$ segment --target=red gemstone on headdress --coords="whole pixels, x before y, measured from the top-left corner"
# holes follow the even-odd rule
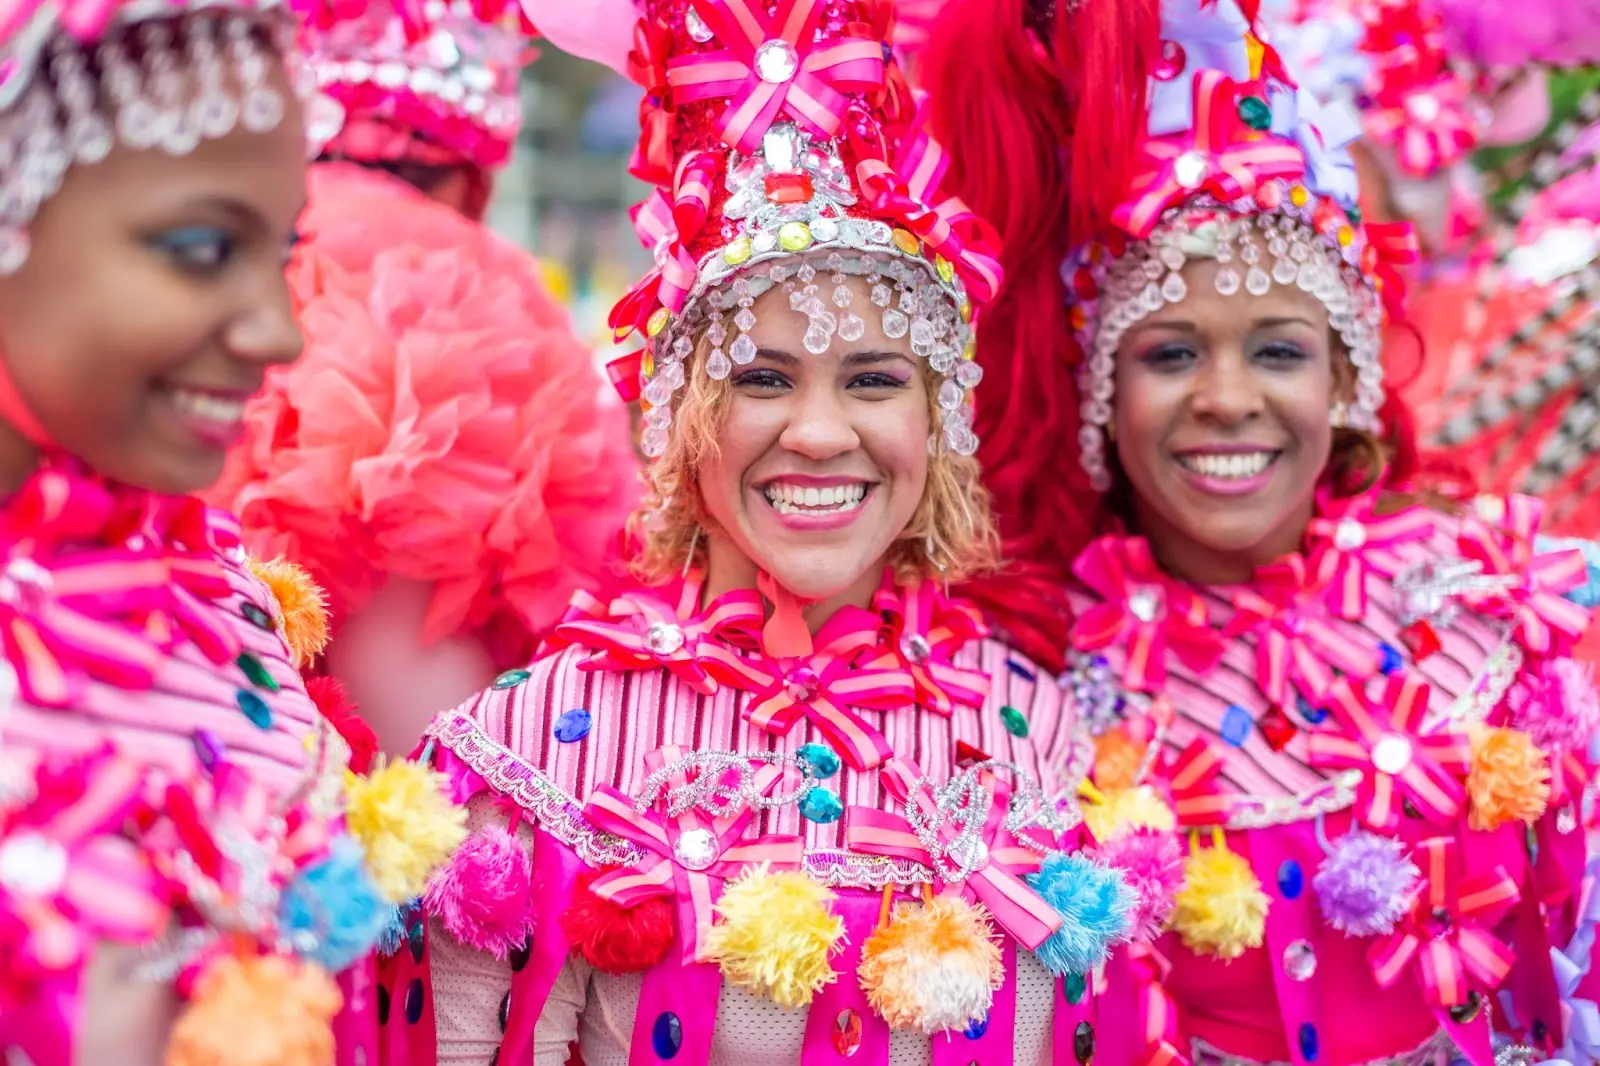
[[[1398,636],[1412,654],[1414,660],[1419,663],[1440,650],[1441,644],[1436,632],[1428,621],[1424,619],[1412,623],[1401,630]]]
[[[765,179],[765,192],[767,200],[776,204],[793,204],[810,202],[814,195],[814,186],[810,176],[803,173],[788,173],[784,174],[768,174]]]
[[[1281,751],[1293,740],[1298,730],[1279,707],[1273,705],[1261,718],[1257,724],[1263,736],[1274,751]]]
[[[1186,53],[1181,44],[1173,40],[1162,40],[1160,48],[1160,55],[1153,73],[1155,78],[1162,81],[1170,81],[1182,73],[1186,66]]]

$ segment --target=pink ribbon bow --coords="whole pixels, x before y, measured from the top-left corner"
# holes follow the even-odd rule
[[[628,77],[644,90],[639,108],[641,134],[629,166],[629,174],[651,185],[667,186],[672,180],[672,135],[675,119],[668,89],[667,64],[671,49],[671,29],[662,19],[641,18],[634,28],[634,46],[627,58]]]
[[[782,113],[791,117],[816,137],[831,138],[839,132],[848,104],[846,94],[871,92],[884,85],[884,51],[880,41],[851,37],[817,40],[826,7],[824,0],[779,0],[775,13],[769,16],[764,5],[745,0],[695,0],[693,8],[724,46],[718,50],[674,57],[668,63],[668,80],[678,104],[731,97],[717,128],[724,143],[749,156],[759,150],[764,135]]]
[[[1215,667],[1226,645],[1210,627],[1205,602],[1191,589],[1168,579],[1158,567],[1144,538],[1105,536],[1092,543],[1073,564],[1073,574],[1102,600],[1079,614],[1072,627],[1072,647],[1085,652],[1101,650],[1115,643],[1124,643],[1123,684],[1128,690],[1159,694],[1167,680],[1166,656],[1169,648],[1188,669],[1203,675]]]
[[[876,665],[896,663],[909,672],[915,685],[917,704],[948,718],[956,705],[981,707],[988,693],[990,680],[982,671],[954,667],[950,660],[963,646],[988,634],[979,612],[966,603],[945,598],[935,582],[919,582],[897,590],[891,573],[875,596],[874,605],[890,626],[891,652]]]
[[[1256,634],[1256,681],[1263,694],[1277,707],[1291,706],[1296,688],[1314,705],[1318,705],[1334,679],[1334,668],[1363,678],[1377,672],[1383,659],[1377,649],[1355,639],[1333,623],[1328,613],[1328,598],[1343,555],[1328,545],[1315,547],[1310,560],[1297,552],[1257,571],[1255,586],[1239,590],[1233,597],[1235,613],[1223,631],[1228,637]]]
[[[691,152],[680,162],[674,181],[674,195],[671,201],[659,188],[629,212],[642,244],[653,253],[656,265],[614,306],[608,321],[618,341],[642,327],[660,306],[675,314],[681,310],[697,279],[697,263],[687,247],[702,227],[709,211],[712,184],[719,159],[712,152]]]
[[[1427,509],[1417,504],[1392,513],[1379,515],[1377,508],[1379,494],[1376,490],[1351,497],[1334,497],[1324,494],[1307,530],[1308,544],[1314,549],[1326,546],[1336,555],[1329,576],[1328,605],[1340,617],[1356,621],[1366,616],[1368,601],[1366,586],[1371,574],[1393,579],[1408,563],[1399,546],[1428,539],[1434,528],[1434,521]]]
[[[140,943],[161,934],[171,914],[159,881],[132,840],[122,835],[122,828],[140,804],[146,776],[137,762],[118,756],[109,746],[66,763],[47,758],[35,767],[33,799],[0,811],[0,961],[0,1039],[5,1039],[5,1018],[18,1003],[39,991],[39,983],[72,972],[97,938]]]
[[[698,575],[683,584],[676,610],[664,600],[643,590],[626,594],[612,602],[602,618],[572,618],[557,627],[556,638],[564,644],[578,644],[594,652],[580,667],[585,670],[638,670],[663,666],[700,693],[711,694],[717,691],[717,681],[707,672],[701,654],[707,643],[724,634],[758,632],[764,617],[759,595],[753,590],[734,590],[717,599],[702,615],[693,613],[699,600],[701,583]]]
[[[146,628],[169,653],[183,638],[191,641],[211,662],[224,663],[234,659],[241,650],[241,643],[218,610],[206,603],[228,597],[233,591],[218,555],[241,541],[233,521],[212,510],[196,497],[148,497],[144,518],[130,533],[126,544],[137,554],[155,556],[167,567],[166,596],[159,612],[145,615]]]
[[[1462,781],[1471,766],[1470,738],[1444,729],[1425,730],[1430,693],[1428,685],[1405,671],[1388,676],[1380,701],[1376,703],[1342,677],[1328,691],[1326,705],[1344,732],[1316,731],[1309,735],[1309,762],[1314,767],[1339,770],[1356,769],[1363,773],[1357,792],[1357,815],[1365,824],[1378,831],[1392,830],[1399,822],[1403,799],[1409,801],[1423,818],[1436,824],[1445,825],[1459,813],[1467,796]]]
[[[1038,851],[1019,840],[1005,825],[1011,790],[988,773],[983,778],[989,798],[979,845],[960,855],[945,853],[944,848],[957,843],[961,826],[941,808],[933,791],[915,764],[897,757],[885,765],[880,777],[892,796],[908,807],[914,804],[925,822],[936,827],[941,853],[932,855],[905,818],[874,807],[852,806],[847,814],[846,843],[851,849],[869,854],[908,859],[928,865],[939,879],[942,891],[953,891],[984,906],[1000,927],[1030,951],[1038,947],[1061,926],[1063,918],[1022,880],[1023,875],[1039,871],[1042,861]]]
[[[1500,531],[1474,515],[1465,521],[1458,539],[1464,557],[1482,564],[1484,573],[1513,578],[1515,583],[1505,591],[1462,594],[1468,605],[1514,622],[1514,636],[1530,653],[1542,657],[1564,653],[1584,632],[1590,623],[1590,611],[1562,595],[1587,581],[1586,563],[1581,552],[1569,549],[1534,555],[1534,546],[1542,516],[1542,503],[1530,497],[1515,495],[1507,497],[1505,518]]]
[[[1164,752],[1155,770],[1165,781],[1170,792],[1174,812],[1180,825],[1187,827],[1211,826],[1226,823],[1236,804],[1235,799],[1222,793],[1217,781],[1225,762],[1222,748],[1208,737],[1198,737],[1174,757]]]
[[[1219,71],[1207,68],[1193,78],[1193,128],[1181,134],[1148,139],[1141,145],[1140,177],[1136,180],[1132,196],[1113,212],[1113,222],[1136,238],[1148,238],[1165,209],[1205,191],[1224,203],[1253,195],[1263,182],[1275,178],[1295,179],[1304,173],[1305,156],[1293,141],[1251,130],[1238,116],[1238,102],[1241,86]]]
[[[706,937],[714,922],[714,905],[726,880],[749,868],[797,869],[803,860],[803,841],[797,836],[769,834],[748,842],[741,839],[755,811],[746,800],[715,817],[693,805],[675,816],[668,813],[670,793],[689,785],[691,770],[680,765],[686,753],[674,745],[646,755],[646,765],[653,773],[675,763],[681,766],[668,776],[663,798],[647,811],[638,809],[631,798],[608,785],[598,785],[584,809],[584,816],[596,827],[637,844],[646,854],[637,863],[602,873],[591,885],[597,896],[628,909],[647,899],[665,896],[676,902],[684,963],[704,961]],[[762,764],[754,766],[752,792],[757,796],[767,796],[789,771],[784,765]],[[737,775],[726,769],[721,772],[730,778]]]
[[[1412,911],[1398,929],[1370,946],[1368,956],[1376,980],[1381,988],[1391,988],[1414,962],[1429,1003],[1439,1009],[1467,1003],[1474,980],[1486,992],[1495,989],[1509,972],[1515,960],[1515,952],[1490,932],[1520,896],[1517,885],[1502,867],[1468,878],[1459,877],[1456,839],[1439,837],[1419,842],[1412,855],[1425,876]]]
[[[845,609],[834,615],[815,636],[816,650],[809,656],[775,659],[763,652],[759,659],[742,656],[722,645],[702,645],[702,662],[719,681],[757,694],[742,713],[756,727],[778,736],[786,735],[800,719],[809,719],[855,771],[874,769],[893,753],[884,735],[858,715],[854,709],[889,711],[913,705],[917,690],[910,674],[903,670],[855,666],[858,659],[877,644],[879,621],[876,615],[857,609]]]

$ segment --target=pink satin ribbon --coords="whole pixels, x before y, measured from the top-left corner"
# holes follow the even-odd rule
[[[1542,517],[1542,501],[1515,494],[1506,499],[1506,516],[1499,531],[1474,515],[1465,521],[1458,542],[1465,558],[1482,563],[1485,574],[1515,577],[1515,586],[1501,593],[1464,594],[1463,598],[1471,605],[1512,621],[1516,638],[1529,652],[1541,657],[1564,653],[1586,630],[1592,617],[1589,610],[1565,598],[1563,594],[1584,584],[1588,576],[1582,552],[1570,549],[1535,555],[1534,548]]]

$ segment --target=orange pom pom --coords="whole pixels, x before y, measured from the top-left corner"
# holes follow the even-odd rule
[[[1112,729],[1101,735],[1096,742],[1096,752],[1093,769],[1094,783],[1102,790],[1120,790],[1132,788],[1136,782],[1138,770],[1146,752],[1146,745],[1132,739],[1121,729]]]
[[[1473,830],[1489,831],[1511,822],[1532,823],[1544,814],[1549,800],[1551,774],[1547,757],[1524,732],[1508,728],[1480,728],[1473,731],[1471,739],[1472,765],[1466,782],[1471,805],[1468,824]]]
[[[193,1001],[174,1026],[164,1066],[329,1066],[334,1062],[335,1044],[331,1023],[343,1004],[336,984],[319,968],[277,956],[243,958],[225,955],[210,966],[196,981]]]
[[[928,1034],[961,1030],[986,1017],[1005,975],[998,936],[991,927],[986,910],[955,896],[938,896],[925,906],[901,904],[890,923],[876,930],[865,943],[857,974],[872,1006],[891,1027],[915,1029]]]
[[[304,669],[323,651],[329,641],[329,621],[325,595],[306,571],[283,557],[267,562],[250,559],[249,570],[271,591],[279,609],[275,614],[281,633],[293,656],[297,668]]]

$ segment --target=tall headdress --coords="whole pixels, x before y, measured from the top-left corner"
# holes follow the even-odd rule
[[[285,114],[285,103],[266,77],[267,64],[288,53],[293,39],[293,16],[284,0],[173,0],[168,4],[131,0],[21,0],[0,12],[0,275],[17,271],[29,255],[28,227],[41,204],[57,192],[70,166],[101,162],[116,143],[184,155],[205,139],[221,138],[240,126],[256,131],[274,128]],[[186,81],[192,78],[200,92],[190,93]]]
[[[892,6],[884,0],[650,0],[637,28],[630,70],[647,91],[634,172],[659,187],[633,214],[641,238],[655,253],[656,266],[613,310],[610,322],[620,337],[642,330],[648,350],[615,368],[620,390],[645,402],[642,450],[653,459],[668,449],[674,393],[685,384],[693,351],[702,336],[711,349],[695,371],[720,379],[756,357],[754,301],[775,286],[783,289],[808,351],[823,353],[836,335],[849,342],[862,336],[867,315],[878,315],[889,338],[909,337],[912,350],[944,377],[938,399],[945,414],[930,446],[969,456],[976,451],[968,393],[981,375],[970,348],[974,305],[992,296],[1001,278],[990,229],[961,203],[936,192],[948,161],[923,127],[887,46]],[[849,275],[869,282],[869,299],[860,301],[844,283]]]
[[[1160,56],[1149,85],[1146,127],[1132,150],[1134,178],[1124,197],[1062,265],[1075,334],[1080,346],[1081,461],[1095,488],[1110,488],[1105,429],[1111,420],[1116,348],[1124,334],[1144,318],[1189,294],[1182,268],[1193,258],[1217,261],[1214,285],[1221,294],[1264,294],[1275,286],[1294,286],[1322,301],[1357,373],[1353,402],[1332,413],[1336,424],[1378,433],[1385,398],[1380,348],[1385,315],[1401,309],[1405,286],[1395,267],[1413,256],[1409,228],[1401,224],[1363,224],[1356,170],[1347,148],[1360,134],[1360,118],[1346,105],[1322,102],[1301,86],[1234,0],[1167,0],[1162,9]],[[1096,106],[1089,90],[1079,106]]]
[[[532,54],[529,43],[533,28],[515,0],[324,0],[317,0],[306,27],[306,51],[323,98],[331,103],[328,154],[363,162],[467,163],[488,171],[508,162],[522,121],[519,76]]]

